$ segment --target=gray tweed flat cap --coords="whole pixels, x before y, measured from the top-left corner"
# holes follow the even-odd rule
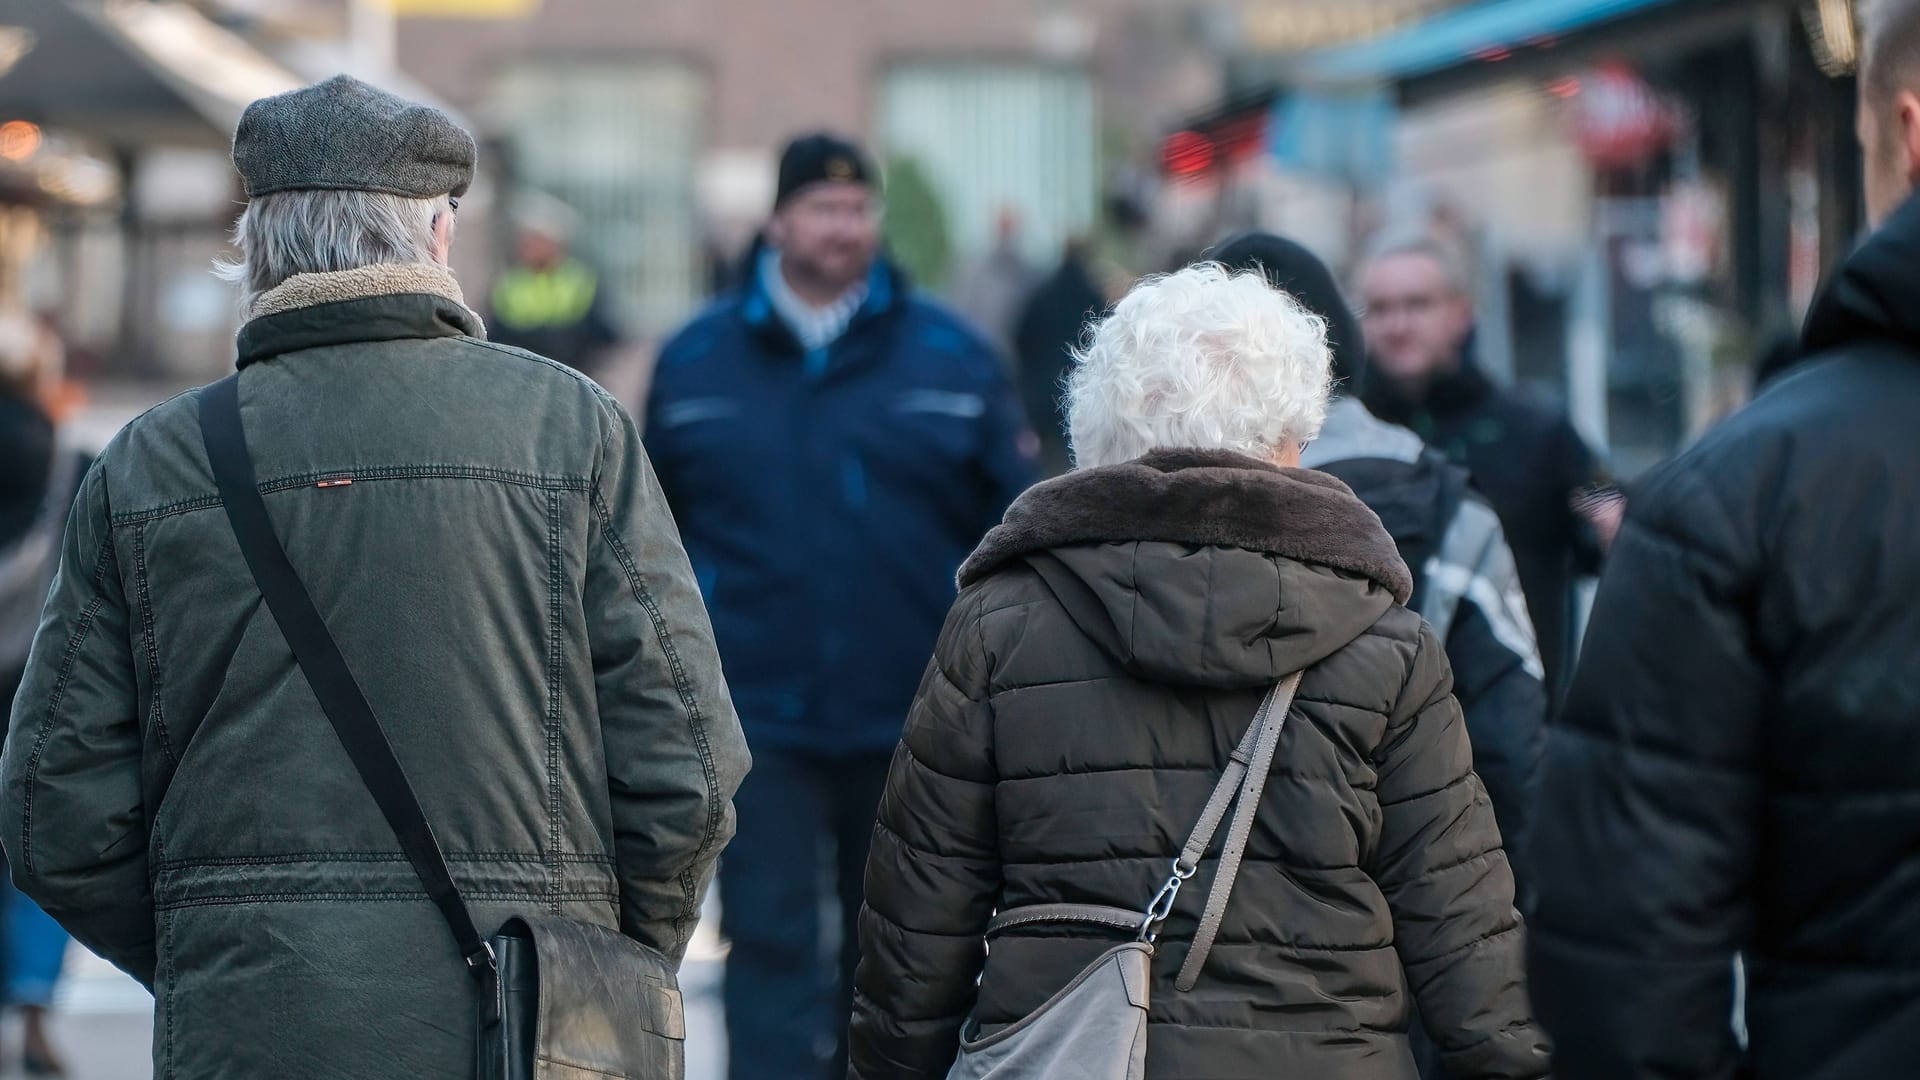
[[[419,199],[465,194],[475,172],[476,146],[473,137],[440,110],[410,102],[343,74],[314,86],[255,101],[245,110],[234,137],[233,158],[249,198],[290,190],[346,190],[379,192]]]

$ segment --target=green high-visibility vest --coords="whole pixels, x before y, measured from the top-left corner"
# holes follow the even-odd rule
[[[592,307],[597,293],[597,276],[585,264],[569,258],[546,272],[517,267],[507,271],[496,284],[492,296],[494,320],[507,327],[522,330],[571,325],[585,318]]]

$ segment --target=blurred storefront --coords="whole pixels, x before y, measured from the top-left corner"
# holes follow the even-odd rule
[[[399,66],[476,121],[504,167],[493,210],[508,212],[521,189],[556,196],[580,213],[583,253],[613,280],[626,328],[644,341],[664,334],[698,305],[716,273],[732,265],[770,211],[778,150],[792,135],[824,127],[868,141],[901,188],[888,211],[895,245],[912,249],[920,279],[932,285],[992,248],[1006,219],[1019,222],[1017,243],[1029,260],[1050,266],[1069,237],[1099,226],[1108,177],[1151,148],[1165,124],[1216,95],[1239,29],[1241,8],[1289,12],[1303,0],[1203,3],[1196,0],[973,0],[967,4],[766,3],[762,0],[401,0],[397,41]],[[490,218],[485,199],[465,226]],[[507,212],[492,213],[494,232],[505,232]]]
[[[1744,398],[1754,361],[1798,326],[1824,269],[1846,252],[1861,229],[1858,152],[1854,145],[1851,4],[1841,0],[1488,0],[1453,8],[1365,42],[1266,60],[1261,72],[1282,76],[1258,133],[1261,149],[1229,177],[1215,180],[1225,228],[1259,223],[1302,231],[1337,263],[1351,264],[1370,232],[1419,228],[1454,232],[1473,253],[1481,319],[1478,346],[1487,367],[1565,400],[1578,423],[1629,476],[1675,451]]]
[[[240,201],[225,151],[246,102],[299,85],[296,76],[187,4],[16,0],[0,9],[0,302],[49,314],[68,339],[73,374],[173,385],[200,381],[228,365],[237,315],[231,292],[208,273],[213,260],[229,250],[226,238]]]

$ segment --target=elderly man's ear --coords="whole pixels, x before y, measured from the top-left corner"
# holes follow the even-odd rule
[[[435,217],[432,228],[432,244],[431,253],[435,262],[443,266],[450,265],[450,250],[454,232],[455,214],[449,209],[442,211]]]

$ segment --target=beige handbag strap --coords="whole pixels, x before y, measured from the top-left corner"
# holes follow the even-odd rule
[[[1225,908],[1230,897],[1282,731],[1304,673],[1296,672],[1276,686],[1267,698],[1249,733],[1255,742],[1249,760],[1242,763],[1238,751],[1229,766],[1229,777],[1236,767],[1243,773],[1233,814],[1203,914],[1190,950],[1176,982],[1176,989],[1185,992],[1194,988],[1223,920]],[[1197,828],[1181,857],[1195,867],[1220,822],[1216,812]],[[1208,810],[1226,789],[1225,776]]]
[[[1197,874],[1200,863],[1231,806],[1235,810],[1206,905],[1190,951],[1175,986],[1182,992],[1194,988],[1222,921],[1251,829],[1254,815],[1285,723],[1304,673],[1296,672],[1272,687],[1236,750],[1160,891],[1149,907],[1140,933],[1146,941],[1156,940],[1159,926],[1170,915],[1181,886]]]
[[[985,935],[989,938],[1009,928],[1036,923],[1078,923],[1137,931],[1141,940],[1151,942],[1157,939],[1159,927],[1169,916],[1183,884],[1197,874],[1200,863],[1231,808],[1233,814],[1206,905],[1191,949],[1175,984],[1182,992],[1193,989],[1219,930],[1285,722],[1305,672],[1296,672],[1273,686],[1234,752],[1172,868],[1171,874],[1144,914],[1107,906],[1064,903],[1029,905],[1002,911],[990,921]]]

